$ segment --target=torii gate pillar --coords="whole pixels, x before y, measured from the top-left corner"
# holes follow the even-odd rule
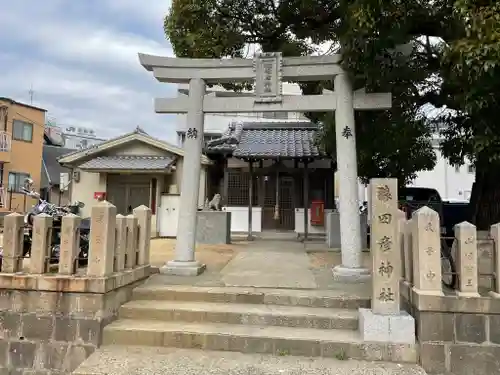
[[[343,73],[335,76],[334,85],[336,96],[335,126],[336,140],[337,168],[339,175],[339,204],[342,264],[333,268],[334,278],[339,281],[350,282],[364,282],[370,278],[370,270],[362,266],[362,247],[358,190],[358,175],[355,130],[355,125],[353,91],[351,83],[347,74]]]

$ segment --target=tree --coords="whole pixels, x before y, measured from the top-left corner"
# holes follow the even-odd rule
[[[276,1],[271,0],[173,0],[172,7],[165,20],[165,31],[172,44],[175,54],[180,57],[244,57],[249,47],[257,45],[265,52],[280,51],[286,56],[300,56],[317,52],[319,43],[331,42],[331,52],[338,52],[337,45],[341,44],[345,67],[353,75],[355,88],[365,87],[369,90],[389,90],[393,92],[394,102],[392,111],[357,113],[357,134],[360,176],[366,179],[373,177],[397,176],[401,184],[409,182],[418,170],[431,170],[436,162],[430,139],[431,128],[419,115],[419,87],[429,76],[429,69],[420,69],[420,59],[413,57],[405,57],[393,51],[396,46],[413,40],[407,33],[398,33],[389,22],[390,18],[385,16],[387,38],[365,38],[364,31],[370,27],[351,29],[358,24],[358,8],[351,1],[303,0]],[[322,143],[331,154],[335,154],[334,120],[332,114],[319,114],[310,118],[322,124]],[[321,94],[324,87],[331,88],[331,82],[314,82],[300,85],[304,94]],[[231,89],[243,89],[242,85],[225,86]],[[389,11],[399,12],[399,8]],[[402,22],[400,28],[406,27]]]
[[[444,152],[453,162],[460,164],[467,158],[476,165],[476,179],[471,196],[472,220],[481,229],[488,229],[489,225],[500,221],[500,125],[498,119],[498,111],[500,104],[500,4],[497,2],[460,0],[455,2],[454,13],[463,27],[463,32],[442,46],[443,56],[442,62],[443,68],[441,74],[443,81],[441,96],[443,104],[455,110],[438,120],[448,124],[444,131],[445,141],[442,146]]]
[[[419,47],[410,60],[427,72],[429,77],[414,99],[418,104],[429,103],[445,110],[428,122],[441,126],[444,141],[441,145],[443,153],[453,164],[461,165],[467,159],[476,165],[476,178],[471,197],[471,219],[481,229],[487,229],[490,224],[500,221],[500,186],[498,182],[500,175],[500,130],[496,116],[499,99],[498,94],[500,87],[500,3],[492,1],[447,0],[400,2],[392,1],[358,0],[351,4],[349,31],[345,34],[347,47],[345,53],[347,66],[354,71],[371,67],[367,59],[373,51],[393,40],[400,41],[409,38]],[[372,76],[383,81],[385,72],[370,71]]]

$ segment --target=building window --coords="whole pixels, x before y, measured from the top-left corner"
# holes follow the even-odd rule
[[[468,165],[468,173],[475,173],[475,169],[474,165]]]
[[[17,192],[21,192],[21,188],[26,185],[25,184],[26,179],[30,178],[30,175],[26,173],[10,172],[9,171],[8,180],[8,190],[10,191]]]
[[[15,140],[19,140],[27,142],[32,142],[33,138],[33,124],[19,120],[14,120],[13,123],[13,139]]]
[[[249,172],[243,171],[230,171],[228,174],[228,187],[227,206],[240,206],[247,207],[249,204],[249,196],[250,176]],[[257,199],[258,191],[258,181],[254,175],[253,182],[252,199],[252,203],[254,206],[257,205],[258,197]]]

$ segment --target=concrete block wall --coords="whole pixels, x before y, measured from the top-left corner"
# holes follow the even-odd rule
[[[101,344],[102,328],[116,318],[119,307],[130,299],[132,290],[138,283],[133,283],[104,294],[3,290],[0,294],[0,374],[44,374],[48,375],[69,374],[92,353]]]
[[[403,307],[414,316],[416,323],[416,332],[420,347],[420,364],[430,374],[454,373],[454,375],[497,374],[500,368],[500,299],[489,297],[468,298],[451,295],[439,296],[425,296],[419,295],[403,282],[401,286]]]
[[[35,218],[32,252],[26,267],[22,255],[22,216],[15,213],[7,216],[5,223],[3,268],[0,274],[0,374],[69,374],[100,345],[103,327],[115,319],[120,306],[129,300],[133,289],[150,275],[149,254],[151,222],[151,211],[145,207],[137,208],[133,214],[126,217],[116,214],[116,207],[107,202],[102,202],[92,208],[89,257],[87,268],[77,268],[79,218],[73,214],[64,218],[61,233],[61,254],[57,271],[52,274],[47,262],[50,246],[47,240],[51,225],[51,218],[42,214]]]

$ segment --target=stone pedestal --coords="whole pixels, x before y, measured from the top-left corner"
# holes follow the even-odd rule
[[[341,248],[340,225],[340,212],[329,212],[325,214],[326,218],[325,226],[326,236],[326,243],[329,248],[339,249]],[[360,214],[361,240],[362,249],[368,248],[367,227],[367,215],[367,213]]]
[[[172,261],[168,261],[165,265],[160,268],[159,273],[163,274],[175,276],[195,276],[199,275],[205,271],[206,265],[201,263],[197,261],[178,261],[174,260]]]
[[[229,244],[231,241],[231,212],[223,211],[210,211],[197,211],[197,221],[196,242],[206,244]]]
[[[369,281],[371,277],[371,274],[369,269],[361,267],[353,268],[340,265],[334,267],[332,271],[334,280],[338,282],[345,283],[364,283]]]
[[[371,240],[372,268],[373,273],[372,282],[372,294],[371,309],[359,309],[359,331],[363,340],[385,342],[390,343],[415,344],[415,323],[413,317],[406,312],[400,310],[400,291],[399,286],[401,278],[402,246],[401,231],[403,219],[398,209],[398,192],[396,179],[387,178],[370,180],[371,224]]]
[[[415,323],[414,318],[405,311],[390,315],[374,313],[371,309],[359,308],[359,329],[363,340],[370,342],[386,342],[404,344],[415,344]]]

